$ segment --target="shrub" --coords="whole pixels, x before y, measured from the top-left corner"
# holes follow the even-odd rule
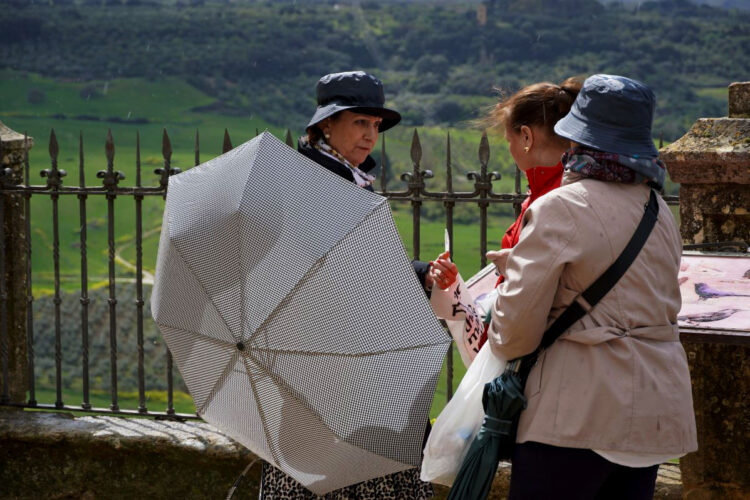
[[[29,103],[34,104],[38,104],[42,103],[46,101],[46,96],[44,92],[35,88],[33,88],[28,91],[27,95],[27,99]]]

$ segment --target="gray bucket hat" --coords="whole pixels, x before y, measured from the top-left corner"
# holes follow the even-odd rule
[[[401,115],[394,110],[384,107],[385,100],[382,82],[372,75],[362,71],[353,71],[325,75],[318,81],[316,89],[318,108],[306,128],[309,128],[324,119],[340,111],[349,110],[383,118],[378,131],[382,132],[396,125],[401,119]]]
[[[633,157],[658,157],[658,151],[654,145],[651,132],[655,101],[654,93],[648,86],[638,81],[616,75],[596,74],[586,79],[569,113],[555,124],[554,131],[560,136],[601,151]]]

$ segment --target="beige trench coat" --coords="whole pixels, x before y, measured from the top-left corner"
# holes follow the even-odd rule
[[[643,249],[624,276],[598,304],[545,351],[531,371],[525,391],[529,403],[520,420],[517,442],[534,441],[557,446],[654,454],[681,454],[698,449],[688,366],[676,323],[681,300],[677,279],[681,253],[681,239],[668,206],[659,198],[659,218]],[[488,340],[495,354],[511,359],[534,351],[551,322],[617,258],[637,227],[649,198],[648,186],[597,181],[566,172],[562,187],[538,199],[526,212],[521,237],[508,258],[506,276],[492,314]]]

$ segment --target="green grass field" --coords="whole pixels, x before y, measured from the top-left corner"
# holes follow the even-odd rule
[[[165,391],[146,391],[146,406],[149,411],[156,412],[165,412],[167,408],[167,395]],[[176,391],[173,394],[173,405],[177,413],[195,414],[195,409],[191,397],[184,392]],[[92,407],[109,409],[112,402],[111,394],[101,390],[90,390],[89,401]],[[129,392],[119,392],[118,397],[118,406],[124,410],[137,410],[139,405],[138,393]],[[35,393],[37,404],[54,404],[56,400],[56,390],[52,388],[36,388]],[[82,390],[75,390],[65,389],[62,394],[64,404],[71,407],[81,406],[83,401]],[[82,410],[81,413],[90,413]]]

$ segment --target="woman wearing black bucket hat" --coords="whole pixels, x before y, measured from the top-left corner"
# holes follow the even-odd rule
[[[369,155],[377,142],[378,134],[396,125],[402,119],[399,113],[384,106],[385,100],[382,82],[372,75],[361,71],[327,74],[319,80],[316,88],[318,107],[306,128],[307,134],[298,140],[298,151],[330,171],[372,192],[375,178],[368,173],[375,167],[375,162]],[[419,480],[419,469],[414,468],[363,482],[326,494],[325,499],[391,500],[406,499],[426,499],[433,496],[432,485]],[[286,499],[320,499],[291,477],[264,462],[262,470],[259,499],[263,500]],[[414,271],[427,291],[432,287],[432,281],[428,276],[429,264],[413,260]]]
[[[318,107],[306,128],[307,134],[298,140],[298,151],[330,171],[373,192],[374,177],[369,172],[377,166],[370,154],[377,143],[378,135],[398,124],[402,118],[398,112],[386,107],[383,85],[375,76],[362,71],[351,71],[325,75],[317,82],[316,90]],[[413,261],[413,266],[421,284],[429,291],[432,286],[432,277],[428,274],[429,262]]]
[[[495,353],[506,360],[530,354],[540,343],[544,331],[575,301],[587,312],[539,355],[524,387],[528,405],[521,414],[512,464],[509,499],[563,498],[590,499],[599,498],[652,499],[659,463],[698,449],[690,381],[685,352],[680,344],[677,317],[681,302],[677,277],[681,253],[681,239],[668,205],[652,191],[662,189],[666,174],[650,133],[656,97],[645,84],[618,75],[594,75],[586,80],[569,113],[554,126],[556,134],[571,141],[572,148],[563,155],[564,174],[562,186],[539,198],[526,212],[519,241],[509,254],[504,282],[493,310],[487,339]],[[619,280],[592,308],[582,295],[620,255],[643,217],[647,203],[656,221],[641,250]]]
[[[396,125],[402,119],[399,113],[384,106],[385,99],[382,83],[372,75],[361,71],[353,71],[326,75],[319,80],[316,90],[318,106],[312,118],[306,127],[307,135],[300,138],[298,145],[299,152],[340,176],[370,190],[374,179],[368,172],[375,167],[375,162],[369,155],[377,143],[378,135]]]

